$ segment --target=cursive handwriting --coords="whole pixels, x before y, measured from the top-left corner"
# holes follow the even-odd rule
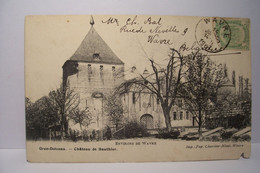
[[[173,43],[171,39],[167,38],[162,38],[163,34],[171,33],[175,33],[180,35],[183,36],[188,32],[189,28],[185,28],[183,31],[180,26],[176,25],[164,25],[162,18],[160,17],[149,16],[144,19],[141,18],[137,15],[126,18],[124,21],[119,21],[119,19],[114,17],[109,17],[102,21],[103,24],[113,24],[117,26],[119,26],[119,32],[122,33],[126,33],[143,34],[147,33],[147,42],[153,44],[169,45],[173,45]],[[181,51],[191,51],[200,49],[201,48],[196,45],[196,41],[192,46],[187,46],[186,43],[182,44],[180,48],[178,49]]]
[[[144,31],[142,26],[137,29],[134,28],[130,29],[129,29],[127,25],[124,25],[124,26],[120,28],[120,34],[121,32],[134,33],[146,33],[145,29]]]
[[[179,33],[179,30],[177,30],[176,26],[172,26],[168,27],[165,29],[161,29],[162,26],[158,26],[154,29],[150,29],[150,33],[158,33],[156,34],[165,33],[171,33],[169,32]]]
[[[154,34],[156,35],[149,35],[148,38],[148,43],[154,43],[163,44],[172,45],[173,43],[168,39],[161,39],[158,34]]]
[[[129,18],[126,20],[126,24],[124,25],[137,25],[140,23],[137,23],[137,15],[132,19],[133,18]]]
[[[151,25],[149,24],[156,25],[163,25],[159,22],[161,22],[161,17],[156,21],[157,20],[152,20],[151,16],[150,18],[149,16],[148,19],[144,21],[144,24],[148,24]]]
[[[104,20],[100,21],[103,23],[110,24],[116,23],[118,27],[119,25],[119,20],[117,18],[109,17],[107,20],[103,21]]]
[[[192,46],[187,46],[185,41],[181,46],[180,45],[179,52],[180,52],[184,51],[182,52],[187,51],[198,51],[202,49],[198,46],[196,41],[194,42],[193,42]]]

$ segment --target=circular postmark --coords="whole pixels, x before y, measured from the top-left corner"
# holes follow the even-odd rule
[[[217,53],[224,50],[229,44],[231,39],[231,30],[228,24],[223,18],[217,17],[206,17],[208,18],[203,18],[197,23],[195,31],[195,35],[197,43],[198,43],[202,50],[204,50],[210,53]]]

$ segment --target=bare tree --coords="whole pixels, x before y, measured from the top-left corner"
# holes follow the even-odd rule
[[[49,94],[49,98],[48,103],[51,109],[56,110],[56,111],[60,116],[61,134],[61,138],[63,141],[64,135],[65,134],[67,134],[68,128],[68,117],[74,110],[78,108],[79,103],[79,101],[80,103],[78,94],[66,87],[61,86],[61,87],[54,91],[51,91]]]
[[[193,114],[193,116],[198,124],[198,128],[199,138],[202,134],[202,126],[205,120],[205,116],[210,114],[215,110],[217,106],[216,104],[219,99],[223,100],[227,97],[227,93],[221,93],[225,96],[220,97],[218,90],[223,86],[227,79],[227,70],[224,66],[220,64],[218,65],[212,61],[209,57],[198,52],[189,55],[187,62],[187,68],[188,70],[186,76],[185,74],[185,79],[186,83],[182,89],[182,98],[184,98],[185,104],[185,108]]]
[[[152,59],[148,59],[150,63],[152,69],[152,73],[147,76],[142,74],[137,78],[126,81],[119,86],[119,93],[127,92],[130,88],[135,87],[135,89],[140,91],[147,90],[156,96],[159,101],[164,114],[165,122],[168,131],[171,131],[172,127],[171,128],[170,113],[172,107],[175,103],[176,98],[179,97],[179,91],[183,84],[182,79],[185,73],[185,59],[176,49],[170,49],[171,53],[169,56],[169,60],[167,61],[167,65],[163,67],[157,63]]]

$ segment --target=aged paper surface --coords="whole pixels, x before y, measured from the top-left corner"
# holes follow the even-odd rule
[[[250,19],[211,17],[153,16],[143,15],[77,15],[67,16],[26,16],[25,21],[25,83],[27,160],[31,162],[135,162],[237,159],[241,156],[249,158],[251,150],[251,81],[250,23]]]

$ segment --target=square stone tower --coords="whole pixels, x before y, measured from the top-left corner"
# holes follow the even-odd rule
[[[94,28],[94,21],[92,16],[90,21],[91,27],[89,31],[74,54],[64,63],[63,67],[63,86],[66,86],[70,89],[77,93],[80,99],[79,108],[83,109],[88,107],[93,117],[93,122],[89,128],[94,129],[102,129],[106,123],[103,110],[103,98],[105,94],[111,92],[115,87],[123,82],[124,78],[124,64],[116,55],[100,36]]]

